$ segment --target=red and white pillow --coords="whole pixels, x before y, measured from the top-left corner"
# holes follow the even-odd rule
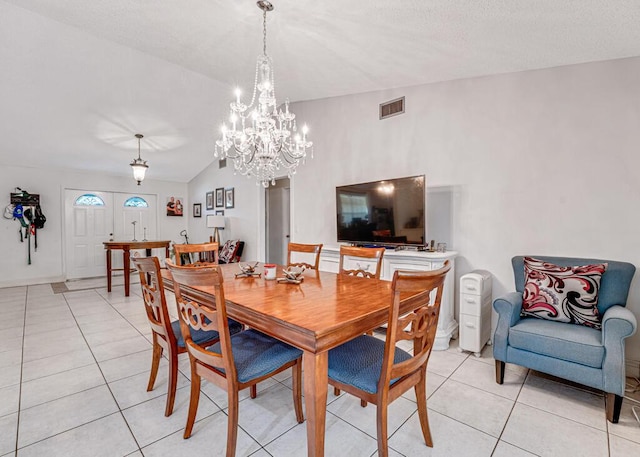
[[[225,263],[229,263],[233,261],[236,252],[238,248],[239,240],[227,240],[223,246],[219,253],[219,260]]]
[[[590,265],[563,267],[537,259],[529,257],[524,257],[525,281],[521,316],[526,316],[561,322],[577,324],[599,329],[601,325],[601,317],[597,311],[598,295],[602,275],[607,269],[608,263]]]

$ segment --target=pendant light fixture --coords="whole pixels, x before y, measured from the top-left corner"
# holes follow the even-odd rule
[[[147,161],[141,159],[140,154],[140,141],[144,136],[141,134],[135,134],[135,136],[138,140],[138,158],[133,160],[130,165],[132,167],[134,178],[139,186],[144,179],[146,172],[148,168]]]

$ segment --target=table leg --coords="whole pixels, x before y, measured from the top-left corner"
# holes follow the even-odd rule
[[[106,257],[107,279],[107,286],[108,292],[111,292],[112,286],[112,261],[111,250],[107,248],[106,253]]]
[[[123,253],[124,277],[125,297],[129,297],[130,283],[130,252],[128,248],[124,248]]]
[[[326,405],[328,385],[328,352],[315,353],[305,352],[303,357],[304,375],[304,389],[306,412],[308,457],[320,457],[324,456],[325,422],[326,416]]]

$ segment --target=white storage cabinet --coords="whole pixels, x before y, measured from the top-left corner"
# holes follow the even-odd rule
[[[491,321],[492,277],[488,271],[476,270],[460,277],[460,304],[459,327],[459,351],[472,351],[476,357],[480,357],[482,349],[485,344],[491,344]]]

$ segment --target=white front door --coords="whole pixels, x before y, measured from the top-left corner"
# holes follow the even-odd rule
[[[150,194],[132,194],[65,189],[66,249],[67,279],[74,279],[101,276],[106,276],[106,252],[102,243],[109,240],[122,241],[157,240],[157,196]],[[121,251],[112,251],[112,269],[123,268]],[[138,255],[145,255],[144,250]]]
[[[106,271],[106,257],[103,242],[108,241],[113,230],[113,199],[111,193],[101,192],[89,192],[65,189],[65,200],[67,279],[73,279],[100,276],[104,276]]]
[[[156,224],[157,214],[157,200],[155,195],[145,194],[136,194],[114,193],[113,197],[114,199],[115,216],[114,239],[131,241],[157,240],[157,228]],[[143,206],[145,201],[148,206]],[[136,202],[139,202],[139,206],[136,206]]]
[[[137,194],[113,193],[114,207],[114,240],[118,241],[122,240],[133,241],[157,240],[157,200],[155,195],[147,194]],[[123,268],[123,263],[122,256],[114,254],[112,260],[112,268]],[[147,255],[143,249],[138,252],[132,250],[131,255]]]

